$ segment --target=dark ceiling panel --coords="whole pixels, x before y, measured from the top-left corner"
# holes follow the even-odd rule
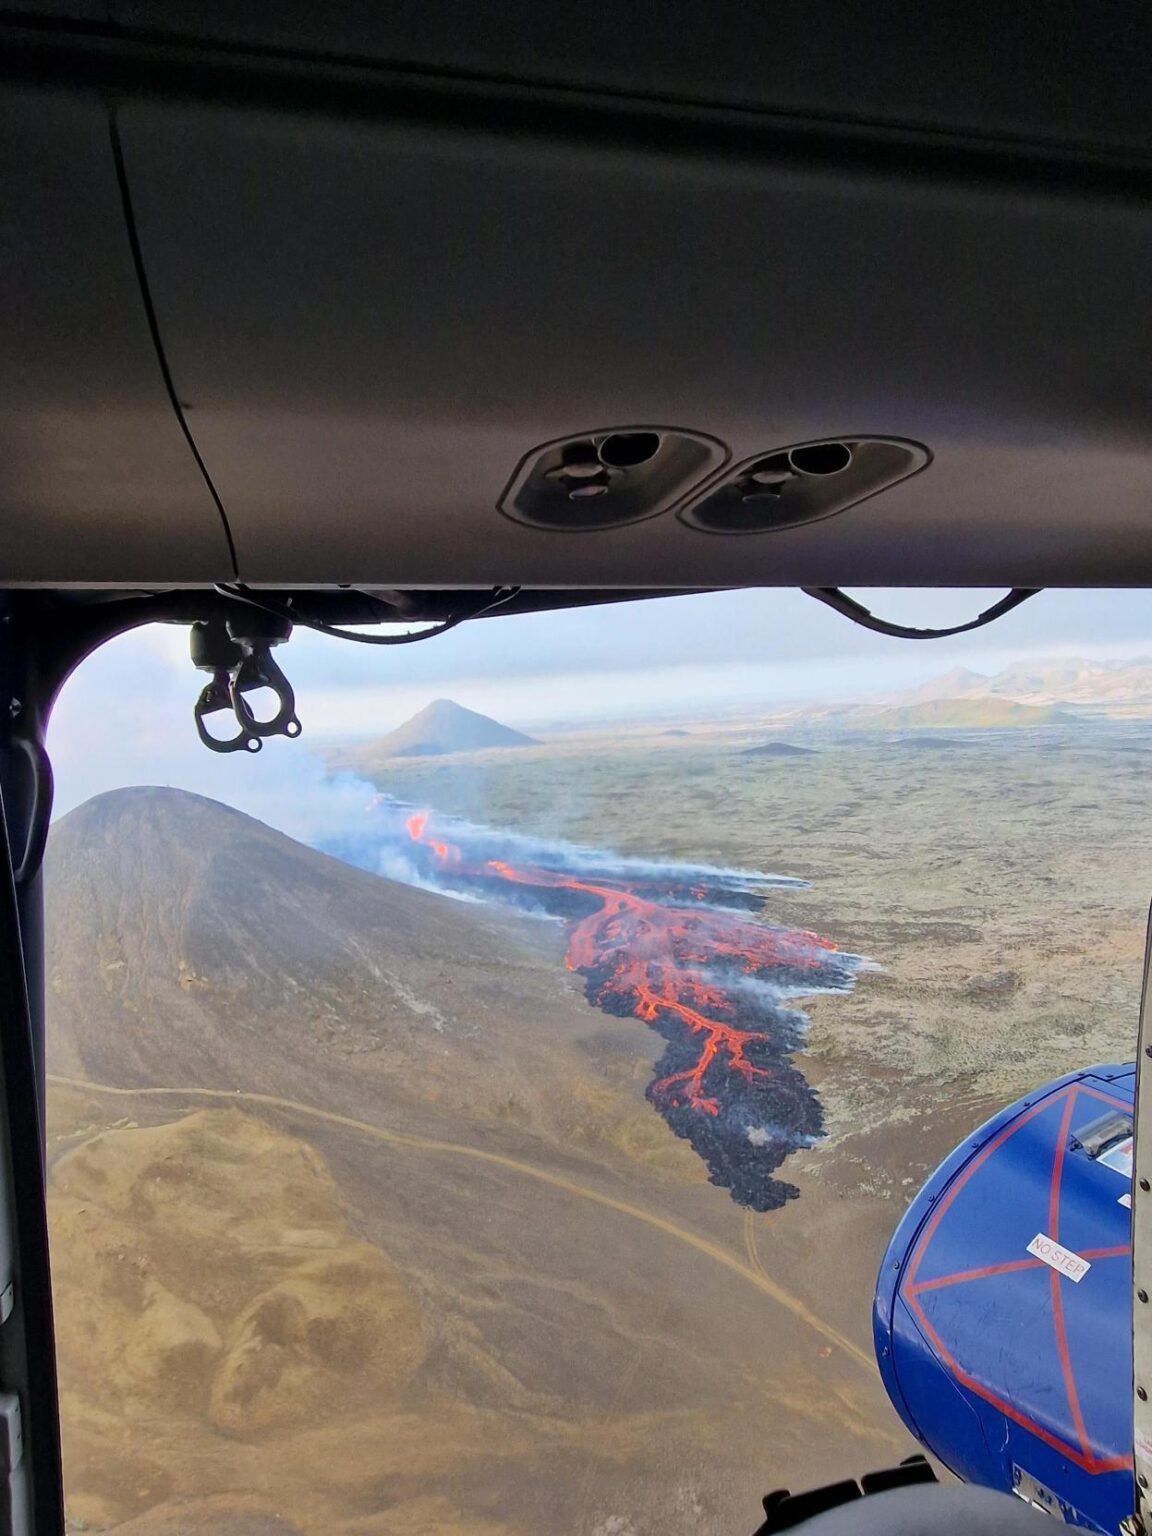
[[[1095,144],[1124,150],[1152,148],[1152,110],[1148,82],[1152,59],[1152,11],[1140,0],[1098,5],[1059,0],[1028,6],[950,0],[912,7],[903,0],[777,0],[763,5],[734,0],[688,5],[672,0],[629,5],[607,0],[488,0],[486,4],[436,6],[424,0],[266,0],[238,5],[234,0],[109,0],[114,18],[127,33],[169,36],[589,89],[982,135],[1020,136],[1053,144]]]
[[[168,356],[192,431],[228,510],[246,578],[282,583],[354,580],[399,585],[515,580],[547,585],[896,582],[1064,584],[1152,581],[1152,286],[1152,215],[1148,204],[1037,187],[1029,190],[631,148],[371,121],[138,102],[119,117],[142,248]],[[588,429],[643,424],[682,426],[723,440],[737,461],[795,441],[865,432],[925,442],[936,457],[923,474],[825,523],[746,538],[700,534],[670,516],[590,535],[528,529],[494,509],[513,468],[534,445]]]
[[[21,0],[16,7],[0,7],[0,17],[11,16],[22,21],[41,20],[77,22],[89,25],[96,23],[111,23],[109,0]]]
[[[231,569],[224,529],[165,392],[133,264],[111,148],[107,110],[96,100],[8,89],[0,99],[0,511],[4,533],[0,557],[0,582],[116,582],[226,579]]]

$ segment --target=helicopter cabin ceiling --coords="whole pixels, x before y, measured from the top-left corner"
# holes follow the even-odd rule
[[[0,22],[0,445],[3,585],[198,585],[234,579],[276,585],[694,587],[746,585],[1138,585],[1152,582],[1152,191],[1149,12],[1137,6],[994,9],[876,5],[713,5],[263,6],[62,1],[23,7]]]

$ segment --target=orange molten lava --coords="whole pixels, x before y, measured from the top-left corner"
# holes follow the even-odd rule
[[[459,850],[448,843],[429,839],[424,836],[428,818],[427,813],[415,813],[406,820],[405,825],[408,832],[413,841],[420,842],[431,848],[438,859],[445,864],[459,861]]]
[[[520,868],[500,860],[487,860],[471,873],[533,888],[575,891],[593,899],[597,906],[589,915],[569,919],[567,968],[587,975],[596,1002],[611,1013],[630,1015],[649,1024],[676,1019],[696,1043],[698,1054],[691,1066],[654,1082],[649,1094],[661,1108],[688,1108],[710,1116],[720,1115],[720,1104],[705,1082],[712,1069],[725,1069],[749,1082],[774,1079],[778,1074],[749,1060],[748,1050],[755,1043],[772,1044],[772,1037],[763,1031],[738,1027],[731,988],[709,983],[705,969],[718,967],[754,979],[783,969],[815,970],[826,964],[834,944],[803,930],[772,929],[727,910],[667,906],[644,898],[611,881],[587,881],[565,872],[535,867]],[[412,839],[431,848],[442,862],[460,864],[459,849],[426,837],[427,815],[418,812],[405,823]]]

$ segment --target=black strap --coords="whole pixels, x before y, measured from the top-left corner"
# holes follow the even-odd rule
[[[823,603],[850,620],[874,632],[893,638],[923,640],[944,638],[975,630],[993,622],[1044,589],[1015,588],[971,621],[951,627],[935,629],[918,628],[900,625],[875,617],[868,609],[848,596],[838,588],[802,588],[805,594]]]

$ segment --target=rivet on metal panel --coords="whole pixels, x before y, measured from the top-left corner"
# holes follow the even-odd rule
[[[1146,1489],[1148,1486],[1147,1477],[1143,1474],[1139,1474],[1137,1480],[1140,1487]]]
[[[1141,1178],[1139,1181],[1139,1186],[1142,1191],[1148,1192],[1152,1186],[1147,1178]]]
[[[1148,1301],[1148,1294],[1146,1290],[1140,1289],[1137,1293],[1139,1301],[1146,1304]]]
[[[1137,1387],[1136,1394],[1140,1401],[1147,1401],[1147,1391],[1142,1387]]]

